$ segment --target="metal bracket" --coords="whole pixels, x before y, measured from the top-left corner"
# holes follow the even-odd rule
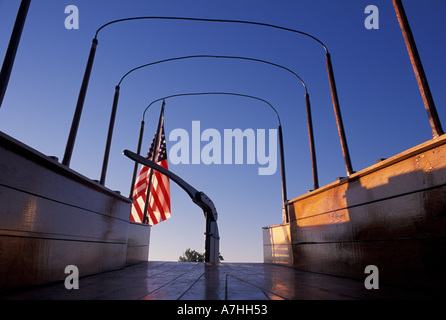
[[[172,172],[141,156],[128,150],[124,150],[123,154],[132,160],[144,165],[160,172],[176,183],[189,195],[193,202],[202,209],[206,220],[205,258],[205,262],[215,263],[219,263],[219,239],[220,239],[218,230],[217,219],[218,215],[213,201],[203,192],[199,191]]]

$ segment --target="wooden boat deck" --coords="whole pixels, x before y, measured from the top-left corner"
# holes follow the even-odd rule
[[[277,265],[257,263],[222,263],[218,265],[209,265],[204,263],[162,262],[149,261],[126,267],[119,270],[79,278],[79,289],[66,290],[63,281],[29,288],[0,293],[0,299],[7,300],[370,300],[437,299],[441,297],[434,292],[429,292],[391,286],[380,284],[379,289],[367,290],[363,281],[296,270],[292,268]]]

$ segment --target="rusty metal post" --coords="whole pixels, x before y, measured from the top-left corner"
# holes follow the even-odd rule
[[[337,92],[331,60],[330,54],[327,51],[326,55],[326,59],[327,69],[329,80],[332,98],[335,115],[338,130],[341,144],[342,151],[345,163],[347,174],[349,176],[354,173],[352,166],[348,147],[344,129],[342,118],[340,110]]]
[[[105,183],[105,179],[107,170],[110,151],[111,144],[113,133],[115,120],[117,111],[117,107],[119,98],[120,88],[119,86],[115,86],[115,91],[112,109],[109,126],[108,133],[105,150],[104,155],[102,170],[100,180],[100,184],[104,185]]]
[[[441,124],[434,102],[422,64],[412,32],[401,0],[393,0],[393,3],[399,23],[403,35],[418,84],[427,113],[434,138],[444,134]]]
[[[308,129],[309,135],[310,151],[311,155],[312,167],[313,180],[314,190],[318,189],[319,187],[318,176],[317,163],[316,158],[315,147],[313,131],[312,117],[311,112],[311,107],[308,93],[306,93],[305,96],[306,105],[307,119]]]
[[[83,80],[79,94],[77,103],[67,143],[62,163],[63,164],[69,167],[70,163],[73,150],[80,120],[84,103],[89,81],[94,60],[94,58],[98,41],[96,38],[93,38],[92,44]]]
[[[22,0],[20,5],[16,19],[7,50],[5,56],[0,74],[0,108],[2,103],[9,81],[18,47],[23,29],[31,0]]]

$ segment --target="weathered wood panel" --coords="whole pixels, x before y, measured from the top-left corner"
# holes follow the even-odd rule
[[[0,212],[1,216],[1,223],[0,227],[2,234],[13,236],[25,235],[30,237],[39,236],[48,238],[69,239],[73,240],[111,242],[127,244],[128,222],[124,220],[114,218],[106,214],[106,212],[100,213],[76,207],[52,200],[23,192],[2,186],[0,186],[0,198],[2,201]],[[101,195],[98,195],[98,202],[101,201]]]
[[[52,159],[0,132],[0,144],[1,148],[0,167],[0,184],[23,192],[63,203],[70,206],[82,208],[93,212],[102,213],[107,212],[107,215],[125,220],[129,220],[129,215],[122,210],[127,208],[130,201],[116,193],[64,166]]]
[[[126,258],[126,265],[129,265],[143,261],[148,261],[149,257],[149,251],[150,237],[151,227],[148,225],[137,223],[130,222],[129,227]]]
[[[290,201],[300,218],[344,208],[393,197],[446,184],[446,175],[444,171],[446,164],[446,157],[443,145],[446,141],[445,137],[434,140],[430,144],[426,143],[412,149],[394,157],[388,159],[339,181],[321,188],[315,191]],[[360,193],[354,189],[363,189]],[[302,201],[310,198],[310,201]]]
[[[444,274],[446,257],[446,239],[397,239],[382,241],[360,241],[324,243],[311,243],[293,246],[294,265],[296,269],[363,280],[368,276],[364,272],[367,265],[374,265],[378,267],[380,283],[416,288],[429,289],[443,291],[446,278]]]
[[[126,244],[118,243],[105,243],[89,241],[75,241],[63,239],[39,237],[15,236],[0,235],[0,248],[2,259],[0,263],[0,291],[12,288],[17,288],[35,285],[57,281],[65,279],[68,275],[64,273],[65,269],[68,265],[74,265],[78,267],[80,276],[82,276],[119,269],[125,265],[124,260],[126,253]]]
[[[288,223],[284,225],[279,225],[267,227],[263,228],[263,237],[264,259],[264,263],[279,264],[290,266],[294,265],[293,264],[292,257],[292,252],[290,234],[290,228]]]
[[[446,188],[437,188],[379,201],[338,210],[331,212],[295,220],[290,229],[293,234],[292,243],[297,244],[304,242],[364,241],[394,239],[408,239],[416,237],[423,238],[444,238],[446,234],[446,201]],[[428,203],[435,204],[435,206],[425,205]]]
[[[388,283],[408,286],[441,289],[446,281],[446,256],[446,135],[411,149],[377,164],[289,202],[291,241],[293,249],[294,267],[299,269],[361,279],[365,279],[364,269],[368,265],[376,265],[380,271],[380,279]]]
[[[0,132],[0,290],[61,280],[68,276],[64,272],[66,265],[76,265],[81,276],[125,267],[131,201],[62,165],[52,159]]]

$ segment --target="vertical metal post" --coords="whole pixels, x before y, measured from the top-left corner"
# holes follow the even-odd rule
[[[77,103],[67,143],[62,163],[63,164],[69,167],[70,163],[72,154],[80,120],[87,90],[90,77],[95,55],[96,49],[98,42],[96,38],[93,38],[92,44],[84,76],[79,94]]]
[[[282,186],[283,204],[283,208],[284,212],[283,213],[285,216],[284,222],[288,223],[289,221],[289,216],[287,204],[287,192],[286,183],[285,164],[284,155],[283,138],[282,129],[281,125],[278,126],[279,138],[279,148],[280,156],[281,174]]]
[[[327,51],[326,55],[326,59],[327,69],[331,91],[332,98],[335,115],[338,130],[341,144],[342,151],[345,163],[347,174],[349,176],[354,173],[352,166],[349,152],[346,138],[343,123],[339,105],[338,97],[331,60],[330,54]]]
[[[135,161],[133,175],[131,185],[129,197],[131,199],[133,198],[133,194],[134,188],[136,182],[137,174],[138,163],[136,162]],[[144,130],[144,125],[145,123],[143,119],[141,122],[139,137],[137,149],[137,154],[140,155],[142,142]]]
[[[434,102],[419,54],[414,39],[404,8],[402,4],[401,0],[393,0],[393,3],[406,45],[415,74],[429,120],[434,138],[444,134]]]
[[[9,81],[16,54],[25,22],[31,0],[22,0],[20,5],[13,29],[8,47],[5,56],[0,74],[0,107],[1,107],[3,99],[4,98]]]
[[[315,147],[313,131],[312,118],[311,111],[311,107],[308,93],[306,93],[305,96],[306,105],[307,119],[308,128],[309,136],[310,149],[312,165],[313,180],[314,190],[318,189],[319,187],[318,176],[317,163],[316,158]]]
[[[105,184],[105,180],[108,164],[111,143],[113,134],[114,126],[116,116],[118,101],[119,99],[120,87],[116,85],[112,109],[109,126],[108,133],[105,150],[104,155],[102,170],[100,180],[100,184],[104,185]]]

